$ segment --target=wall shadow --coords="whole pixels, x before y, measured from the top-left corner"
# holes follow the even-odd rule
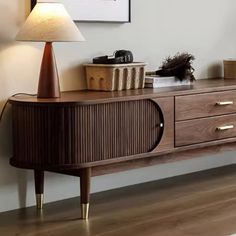
[[[218,63],[211,64],[208,68],[207,72],[208,74],[208,78],[212,78],[221,77],[223,76],[223,66],[222,62],[216,62]]]
[[[76,90],[80,89],[79,90],[87,89],[87,85],[85,75],[85,69],[83,65],[81,64],[76,66],[75,66],[63,71],[62,70],[61,87],[62,87],[64,91]]]

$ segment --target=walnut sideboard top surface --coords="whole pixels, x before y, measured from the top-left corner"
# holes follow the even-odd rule
[[[63,92],[61,98],[55,99],[37,99],[37,97],[21,96],[13,97],[9,98],[11,103],[17,102],[38,103],[46,103],[55,105],[55,103],[65,103],[88,104],[93,104],[121,101],[144,99],[149,98],[147,99],[162,97],[174,96],[190,94],[194,94],[210,92],[232,90],[236,89],[236,80],[232,79],[213,78],[211,79],[203,79],[195,81],[192,85],[188,86],[176,87],[172,87],[152,89],[144,89],[130,90],[110,92],[92,91],[83,90],[81,91],[75,91]]]

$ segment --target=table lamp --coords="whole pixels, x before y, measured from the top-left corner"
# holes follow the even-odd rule
[[[60,98],[60,88],[57,69],[52,44],[54,42],[66,42],[85,41],[85,40],[81,33],[70,17],[63,5],[64,4],[52,2],[38,2],[32,11],[21,29],[17,35],[15,39],[19,41],[23,41],[46,42],[41,66],[38,87],[37,98]]]

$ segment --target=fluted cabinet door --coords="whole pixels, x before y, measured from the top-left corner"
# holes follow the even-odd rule
[[[30,166],[53,167],[60,166],[64,168],[79,167],[85,164],[95,165],[104,161],[113,160],[117,158],[133,156],[151,152],[157,148],[164,131],[164,116],[161,109],[156,101],[146,99],[142,100],[104,103],[100,104],[83,105],[69,104],[57,104],[57,106],[48,106],[44,104],[37,105],[29,103],[21,104],[13,104],[13,120],[14,154],[12,162],[16,162],[22,165],[26,164]]]

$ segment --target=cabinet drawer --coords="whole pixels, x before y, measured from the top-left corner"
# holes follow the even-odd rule
[[[186,120],[190,119],[206,117],[218,115],[223,115],[232,113],[236,112],[236,90],[232,90],[230,91],[218,92],[212,93],[200,94],[181,96],[176,96],[175,101],[175,105],[176,109],[175,111],[176,121]]]
[[[186,121],[176,122],[175,133],[175,146],[177,147],[194,144],[205,142],[227,138],[236,137],[236,113],[231,115],[217,116],[217,117],[197,119],[193,120]]]

